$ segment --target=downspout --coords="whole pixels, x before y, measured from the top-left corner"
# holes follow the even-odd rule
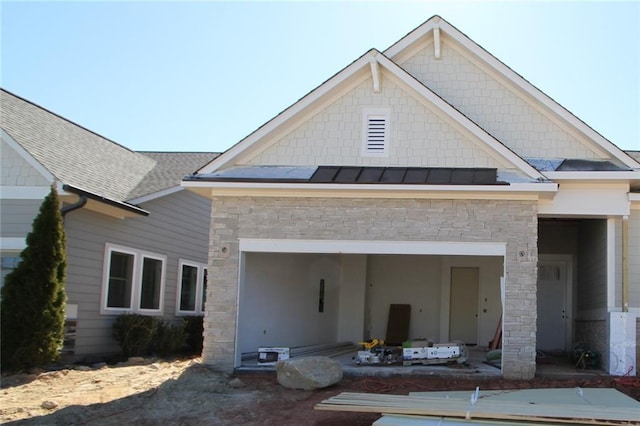
[[[75,203],[65,206],[61,208],[61,213],[63,217],[63,219],[66,215],[66,214],[77,209],[79,209],[85,206],[88,200],[87,196],[85,195],[79,195],[79,200]]]
[[[629,217],[625,215],[622,221],[622,312],[628,312],[629,310],[628,304],[629,296],[629,286],[628,263],[628,225]]]

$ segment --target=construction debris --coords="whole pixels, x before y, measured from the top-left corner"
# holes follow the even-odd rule
[[[363,346],[363,350],[359,350],[354,358],[357,365],[393,365],[402,363],[405,366],[418,364],[425,365],[446,364],[451,363],[464,364],[468,358],[468,353],[465,344],[461,342],[454,342],[435,344],[428,340],[407,341],[403,342],[402,346],[392,345],[387,345],[384,341],[377,339],[358,343]]]

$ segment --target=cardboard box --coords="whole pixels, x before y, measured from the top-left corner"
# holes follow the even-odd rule
[[[438,348],[432,347],[428,347],[427,350],[427,359],[437,359],[439,355],[438,350]]]
[[[403,348],[403,360],[422,359],[426,359],[427,357],[427,348],[423,347],[421,348]]]
[[[433,348],[437,350],[437,358],[441,359],[459,357],[460,355],[460,347],[458,346],[438,346],[438,347]]]
[[[275,365],[276,362],[289,359],[290,352],[288,347],[259,347],[258,350],[258,363],[261,365]]]

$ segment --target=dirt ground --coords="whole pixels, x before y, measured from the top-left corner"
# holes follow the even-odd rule
[[[279,385],[274,372],[243,374],[232,376],[217,372],[201,364],[201,358],[168,361],[148,359],[139,359],[111,366],[104,365],[92,368],[79,366],[55,371],[36,371],[31,374],[3,375],[0,391],[0,423],[22,425],[112,425],[135,424],[142,425],[302,425],[369,425],[381,416],[377,414],[349,413],[313,410],[316,403],[344,391],[405,394],[414,391],[447,390],[473,390],[478,385],[483,389],[515,389],[557,387],[614,387],[640,401],[640,379],[601,377],[590,379],[566,379],[560,380],[536,379],[528,381],[486,380],[481,381],[429,376],[403,376],[381,377],[347,376],[338,384],[329,388],[313,391],[289,390]]]

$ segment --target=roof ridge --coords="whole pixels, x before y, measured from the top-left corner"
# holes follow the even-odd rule
[[[54,112],[49,109],[14,93],[4,88],[0,87],[0,91],[1,91],[22,101],[42,110],[67,122],[74,126],[75,126],[92,134],[124,149],[135,154],[137,152],[113,140],[98,133],[59,114]]]

